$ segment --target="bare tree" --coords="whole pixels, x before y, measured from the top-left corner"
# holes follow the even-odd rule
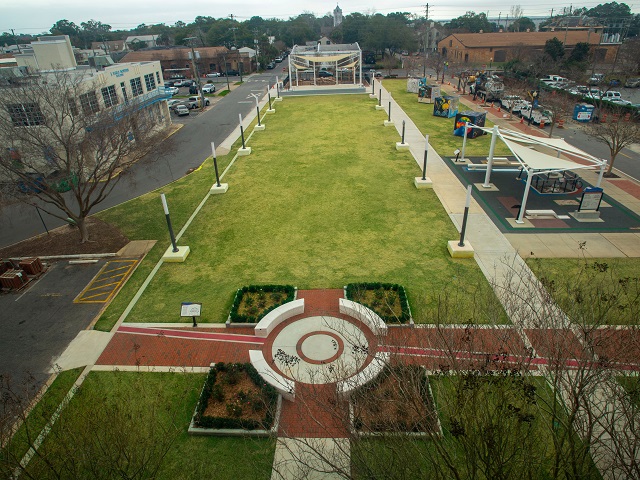
[[[605,175],[611,175],[615,159],[620,152],[625,148],[640,141],[640,125],[628,115],[628,111],[620,107],[611,106],[607,106],[601,100],[600,104],[599,119],[598,123],[591,122],[585,125],[586,132],[596,140],[607,145],[610,152],[609,164]],[[608,114],[605,121],[605,114]]]
[[[571,117],[575,104],[575,100],[568,95],[563,91],[552,90],[551,92],[546,92],[540,101],[544,106],[545,111],[548,112],[551,123],[548,135],[549,139],[553,135],[554,127],[562,121]]]
[[[44,401],[41,395],[26,397],[20,387],[17,390],[4,376],[1,386],[0,434],[2,434],[2,446],[0,451],[0,475],[2,478],[17,478],[19,476],[28,479],[92,478],[93,479],[146,479],[157,478],[166,457],[179,435],[183,433],[185,414],[190,415],[185,407],[174,407],[183,404],[191,392],[179,388],[181,382],[177,382],[172,405],[146,382],[129,383],[124,377],[128,375],[145,375],[142,373],[111,372],[100,373],[100,378],[86,379],[82,386],[74,386],[74,398],[70,402],[66,398],[61,405],[48,403],[40,404],[36,414],[28,408],[35,401]],[[44,425],[47,438],[40,437]],[[21,425],[16,434],[13,425]],[[25,454],[30,455],[30,460],[26,461]],[[182,375],[175,371],[172,375]],[[88,383],[99,388],[91,388]]]
[[[137,97],[128,102],[120,103],[115,90],[106,92],[110,105],[103,104],[98,98],[98,85],[81,73],[59,71],[54,73],[42,74],[15,82],[10,86],[0,89],[0,143],[5,147],[0,154],[0,178],[5,186],[2,193],[6,200],[18,200],[38,207],[50,214],[76,225],[81,233],[81,243],[89,240],[85,219],[97,205],[104,201],[127,172],[159,143],[162,132],[168,122],[160,104],[153,105],[152,98]],[[145,96],[157,95],[156,91]]]
[[[389,333],[376,339],[378,347],[392,352],[389,366],[371,382],[353,391],[346,397],[327,389],[328,377],[322,385],[307,385],[304,394],[295,400],[300,422],[310,423],[326,436],[345,441],[325,442],[300,439],[305,448],[284,441],[281,446],[288,449],[287,464],[274,464],[274,471],[286,476],[295,460],[301,479],[320,474],[343,478],[435,479],[466,478],[518,479],[544,478],[563,479],[594,478],[637,478],[640,452],[638,407],[615,378],[628,367],[637,370],[640,366],[632,350],[627,366],[620,357],[604,358],[603,348],[615,353],[630,347],[627,338],[619,336],[620,329],[606,327],[612,323],[636,322],[640,307],[640,280],[611,276],[606,264],[584,260],[578,274],[559,281],[542,277],[540,281],[527,269],[512,265],[513,276],[494,286],[505,309],[516,324],[503,327],[495,324],[504,314],[491,298],[477,296],[473,309],[463,308],[454,285],[433,299],[428,316],[437,324],[428,328],[389,327]],[[465,325],[451,325],[462,319],[468,320]],[[345,468],[345,458],[350,459],[351,468]],[[482,319],[487,325],[476,324]]]

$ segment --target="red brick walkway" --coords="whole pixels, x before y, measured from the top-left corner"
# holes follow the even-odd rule
[[[389,326],[387,337],[377,338],[368,329],[364,329],[369,345],[370,360],[377,351],[391,352],[391,362],[422,365],[431,370],[526,368],[536,371],[540,366],[561,363],[574,368],[587,364],[624,370],[640,371],[640,333],[637,329],[613,328],[599,328],[591,338],[593,344],[585,347],[571,330],[530,329],[525,331],[537,356],[533,357],[516,329],[512,326],[467,328],[454,326],[429,327]],[[249,362],[249,350],[262,349],[266,360],[275,368],[271,352],[273,340],[281,329],[293,322],[312,316],[332,316],[356,323],[353,318],[340,314],[338,301],[343,295],[343,290],[300,290],[297,298],[305,298],[305,313],[291,318],[279,325],[266,339],[255,336],[252,327],[235,327],[231,329],[175,328],[141,328],[122,325],[98,360],[97,365],[140,366],[206,367],[215,362]],[[315,385],[295,383],[296,402],[283,401],[279,424],[279,435],[296,438],[347,438],[349,424],[347,404],[338,398],[335,384]]]

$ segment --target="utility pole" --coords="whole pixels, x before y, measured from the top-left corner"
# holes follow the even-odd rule
[[[426,71],[428,56],[429,47],[430,43],[429,40],[430,34],[429,11],[429,5],[428,2],[425,6],[425,43],[424,47],[425,53],[423,75],[426,79]]]
[[[18,52],[22,54],[19,44],[15,35],[14,29],[11,29],[12,35],[15,43],[18,49]]]
[[[204,94],[202,90],[200,77],[198,68],[196,55],[193,44],[193,40],[197,39],[197,37],[188,37],[183,40],[189,41],[191,49],[191,57],[194,76],[198,89],[200,97],[201,103],[200,107],[203,111],[205,107],[205,101]]]

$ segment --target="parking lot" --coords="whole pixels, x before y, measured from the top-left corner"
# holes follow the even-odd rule
[[[81,330],[86,329],[102,307],[103,303],[74,303],[74,299],[82,292],[107,262],[101,259],[98,263],[71,265],[67,262],[56,262],[51,264],[47,272],[24,291],[0,293],[0,308],[2,312],[2,334],[0,338],[0,374],[10,376],[18,387],[21,381],[29,375],[33,375],[36,385],[41,385],[48,377],[56,359],[65,349]]]

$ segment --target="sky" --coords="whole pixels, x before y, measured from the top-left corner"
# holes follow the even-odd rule
[[[193,0],[140,0],[133,2],[126,0],[114,0],[104,1],[98,6],[87,0],[25,0],[17,1],[3,0],[0,4],[0,32],[9,32],[12,28],[17,33],[35,34],[47,32],[57,20],[66,19],[77,24],[92,19],[111,25],[113,30],[131,29],[142,23],[149,25],[160,23],[172,25],[179,20],[189,24],[198,15],[219,18],[234,15],[240,22],[255,16],[286,19],[308,12],[321,16],[332,11],[337,4],[331,1],[307,0],[299,3],[288,0],[240,0],[236,2]],[[489,18],[509,15],[513,4],[511,0],[486,0],[481,2],[469,0],[446,0],[429,2],[429,18],[436,20],[446,20],[460,16],[469,11],[488,13]],[[359,0],[347,0],[338,3],[343,11],[343,15],[358,12],[365,14],[379,13],[384,14],[400,11],[425,16],[425,3],[413,3],[409,0],[373,0],[369,3]],[[570,3],[559,3],[552,0],[542,0],[533,4],[524,2],[520,3],[524,16],[549,16],[554,8],[554,14],[565,7],[569,8]],[[591,8],[610,0],[586,0],[573,6]],[[625,2],[631,7],[633,13],[640,13],[640,3]]]

